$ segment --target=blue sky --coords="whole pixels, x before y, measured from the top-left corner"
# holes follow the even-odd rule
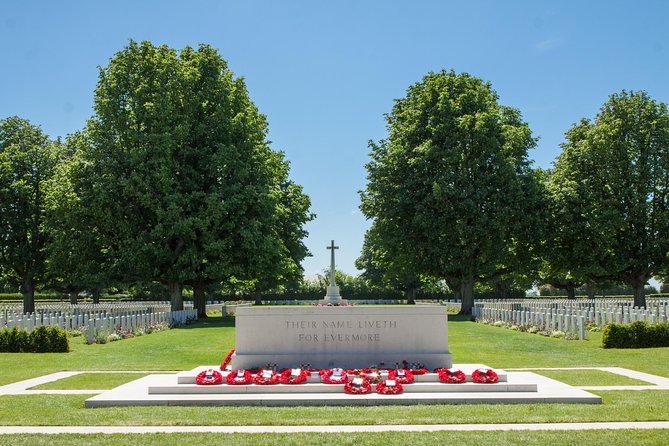
[[[669,3],[661,0],[613,1],[274,1],[20,1],[0,0],[0,119],[15,114],[39,124],[51,137],[63,136],[83,127],[90,114],[99,69],[132,38],[180,48],[207,42],[218,49],[236,75],[244,77],[253,100],[268,118],[273,148],[284,150],[292,166],[292,176],[311,197],[316,219],[308,225],[307,245],[314,255],[303,263],[307,275],[318,273],[329,265],[327,246],[332,238],[339,244],[337,267],[348,273],[356,273],[353,263],[359,253],[368,223],[358,210],[358,191],[365,187],[365,164],[368,160],[367,141],[385,137],[384,113],[390,112],[394,98],[403,97],[408,86],[420,80],[427,72],[450,68],[491,81],[503,104],[519,108],[540,143],[530,156],[538,166],[549,167],[558,154],[565,130],[581,118],[594,116],[609,94],[622,90],[645,90],[655,99],[669,103]]]

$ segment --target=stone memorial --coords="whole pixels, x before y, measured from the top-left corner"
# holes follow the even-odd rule
[[[347,305],[348,302],[342,298],[339,291],[339,287],[336,285],[335,274],[335,250],[340,248],[334,244],[334,240],[331,240],[331,244],[326,248],[331,251],[330,274],[330,283],[326,290],[326,294],[325,298],[319,301],[319,305]]]
[[[314,368],[362,368],[374,365],[391,367],[404,362],[424,364],[428,369],[452,366],[451,354],[448,350],[448,324],[446,307],[436,305],[406,306],[347,306],[335,282],[335,250],[339,248],[332,242],[328,248],[331,252],[330,281],[325,299],[317,306],[293,307],[248,307],[238,308],[236,314],[236,347],[231,366],[237,369],[260,367],[266,364],[277,364],[282,368],[296,367],[308,365]]]
[[[394,368],[397,362],[422,363],[429,369],[452,366],[451,355],[448,349],[447,318],[446,308],[438,306],[390,306],[378,305],[361,307],[351,306],[273,307],[239,307],[236,314],[236,349],[232,361],[233,369],[261,367],[266,364],[277,364],[282,368],[298,367],[307,364],[314,368],[360,368],[385,365]]]

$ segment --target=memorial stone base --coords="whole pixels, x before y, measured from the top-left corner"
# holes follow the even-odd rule
[[[308,364],[312,368],[362,368],[374,365],[392,367],[397,363],[420,363],[429,369],[452,366],[452,361],[448,346],[448,320],[445,306],[370,306],[254,307],[238,308],[236,315],[236,352],[232,359],[232,368],[237,369],[251,369],[275,363],[279,368],[299,367]]]

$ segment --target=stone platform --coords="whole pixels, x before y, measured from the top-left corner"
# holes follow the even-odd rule
[[[417,375],[414,383],[404,385],[404,393],[396,395],[382,395],[374,393],[366,395],[349,395],[344,393],[342,385],[322,384],[315,373],[306,384],[261,386],[257,385],[233,386],[225,384],[209,386],[194,385],[195,376],[202,370],[216,367],[204,366],[174,375],[149,375],[86,400],[85,407],[137,406],[279,406],[376,405],[447,404],[501,404],[544,403],[574,403],[597,404],[601,403],[600,397],[557,381],[529,372],[508,372],[497,370],[500,380],[494,384],[479,384],[468,382],[461,384],[445,384],[439,382],[436,374]],[[486,367],[480,364],[461,364],[454,367],[466,373],[470,382],[472,370]]]

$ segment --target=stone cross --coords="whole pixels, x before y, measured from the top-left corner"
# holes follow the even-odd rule
[[[331,245],[326,248],[331,251],[331,255],[330,276],[330,286],[332,287],[336,286],[335,281],[335,250],[340,248],[339,247],[334,245],[334,240],[331,240]]]

